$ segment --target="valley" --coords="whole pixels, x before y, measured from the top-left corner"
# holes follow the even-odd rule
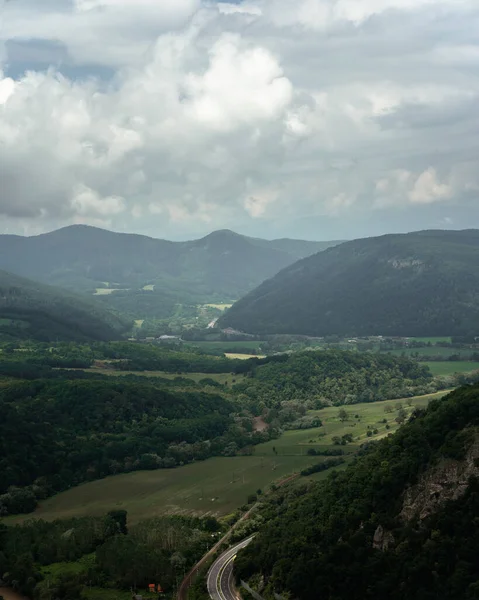
[[[306,416],[321,419],[322,427],[286,431],[277,438],[254,446],[252,456],[212,458],[170,470],[142,471],[110,477],[81,485],[41,502],[39,508],[31,515],[8,517],[6,523],[20,523],[33,517],[48,520],[87,516],[100,516],[112,510],[127,510],[131,524],[143,519],[171,514],[221,517],[233,512],[259,489],[264,489],[292,475],[299,475],[300,471],[312,465],[327,461],[327,457],[308,454],[312,450],[320,452],[339,450],[344,453],[346,460],[350,459],[364,442],[377,440],[397,430],[399,423],[395,421],[400,404],[408,417],[415,408],[425,408],[431,400],[443,397],[447,392],[442,392],[411,398],[354,405],[347,408],[347,418],[341,422],[337,407],[308,412]],[[350,434],[354,437],[347,445],[335,444],[334,440]],[[325,478],[327,471],[309,477],[315,480]]]
[[[0,331],[0,569],[4,582],[33,600],[126,600],[128,589],[145,590],[153,579],[161,582],[167,598],[174,598],[185,574],[235,524],[230,540],[234,544],[254,533],[260,551],[252,558],[249,549],[238,554],[236,571],[266,598],[294,588],[302,596],[303,587],[271,571],[261,549],[285,511],[295,514],[282,528],[292,527],[296,545],[303,543],[293,528],[305,518],[293,508],[313,497],[320,508],[323,488],[332,502],[331,514],[342,515],[341,501],[349,497],[347,514],[360,514],[367,500],[355,501],[370,484],[362,469],[382,447],[394,467],[387,476],[384,461],[368,472],[379,488],[397,484],[398,497],[405,494],[403,456],[417,470],[434,468],[435,452],[458,461],[472,446],[469,431],[447,434],[442,420],[443,447],[434,437],[421,443],[424,465],[406,443],[402,451],[390,450],[403,435],[419,436],[415,423],[424,421],[427,433],[442,410],[461,410],[454,398],[466,398],[479,380],[479,343],[473,327],[460,334],[448,325],[434,334],[390,335],[381,330],[343,333],[340,328],[320,336],[314,321],[300,334],[268,326],[263,330],[236,329],[229,321],[255,291],[232,303],[244,291],[214,292],[178,276],[174,289],[158,281],[103,276],[90,288],[82,283],[74,293],[5,273],[3,277],[4,302]],[[240,243],[239,256],[248,256],[243,244],[259,244],[223,233],[206,243]],[[190,600],[207,600],[203,572],[188,590]],[[306,261],[326,261],[329,254],[343,256],[345,244],[323,250]],[[25,560],[12,561],[12,548],[25,547]],[[137,245],[158,243],[129,240],[133,252]],[[49,548],[31,540],[50,538]],[[343,491],[335,501],[335,481]],[[276,276],[261,285],[274,285]],[[54,247],[62,236],[53,235]],[[102,241],[105,232],[94,233]]]
[[[479,600],[479,0],[0,0],[0,600]]]

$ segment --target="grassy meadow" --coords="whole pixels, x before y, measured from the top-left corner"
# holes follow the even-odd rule
[[[33,517],[49,520],[88,515],[101,515],[115,508],[128,510],[130,522],[134,523],[145,518],[166,514],[227,515],[246,502],[248,495],[309,466],[328,458],[307,455],[307,449],[312,448],[319,450],[338,447],[333,444],[333,437],[353,433],[353,443],[340,447],[347,453],[352,454],[363,441],[378,439],[396,430],[398,426],[395,421],[398,403],[410,414],[415,407],[425,407],[431,399],[442,397],[447,391],[409,399],[412,405],[406,405],[407,400],[396,400],[347,406],[348,420],[340,422],[338,406],[310,412],[317,415],[323,420],[323,427],[306,430],[287,431],[280,438],[255,446],[253,456],[219,457],[169,470],[142,471],[114,476],[81,485],[45,500],[33,514],[6,518],[5,523],[17,523]],[[368,427],[379,431],[371,437],[367,436]],[[327,471],[314,475],[313,480],[327,476]],[[386,429],[383,419],[387,419],[390,429]],[[385,412],[385,406],[391,406],[392,412]]]
[[[323,421],[323,426],[315,429],[286,431],[279,439],[270,441],[256,447],[256,455],[271,456],[275,449],[279,457],[301,453],[306,454],[309,447],[319,450],[335,448],[332,438],[336,436],[340,437],[351,432],[353,436],[353,442],[345,446],[339,446],[346,452],[353,453],[358,446],[368,440],[376,440],[395,431],[399,427],[395,420],[397,413],[396,407],[400,403],[409,415],[415,407],[425,407],[432,399],[441,397],[449,392],[443,391],[438,393],[401,400],[393,400],[370,403],[355,404],[344,407],[348,413],[349,417],[347,421],[341,422],[339,418],[339,407],[330,407],[316,411],[309,411],[309,414],[317,415]],[[377,429],[378,433],[369,437],[367,435],[368,427],[373,430]],[[386,406],[390,406],[394,410],[390,413],[385,412]],[[382,423],[383,419],[387,419],[387,423]],[[391,429],[385,429],[388,423]],[[409,400],[412,406],[406,405]],[[356,414],[360,418],[355,418]]]
[[[415,348],[402,348],[389,351],[387,352],[393,355],[398,356],[404,355],[409,357],[419,355],[420,357],[435,356],[440,356],[445,358],[456,354],[462,357],[470,357],[473,351],[468,348],[461,349],[436,346],[425,346],[427,347]]]
[[[456,373],[465,373],[479,370],[479,363],[470,361],[441,361],[437,362],[428,362],[422,363],[428,366],[434,376],[443,376],[452,375]]]
[[[276,457],[272,452],[268,457],[262,455],[225,458],[219,457],[169,470],[142,471],[114,476],[81,485],[45,500],[33,514],[7,517],[4,522],[11,524],[34,518],[51,519],[90,515],[102,515],[111,510],[124,509],[128,511],[130,524],[142,519],[167,514],[227,515],[244,503],[249,495],[273,482],[284,478],[324,458],[297,455]]]

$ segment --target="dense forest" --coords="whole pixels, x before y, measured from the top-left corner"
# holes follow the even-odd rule
[[[479,384],[461,388],[441,400],[433,400],[426,411],[417,410],[408,422],[393,436],[365,447],[360,457],[344,471],[335,473],[325,482],[303,487],[294,494],[280,495],[266,507],[263,515],[269,522],[246,550],[240,553],[235,563],[236,577],[253,582],[265,598],[272,598],[273,591],[299,599],[322,598],[326,600],[352,599],[431,600],[436,599],[451,600],[478,598],[479,570],[477,559],[477,546],[479,538],[479,454],[477,432],[479,424]]]
[[[407,358],[384,355],[333,350],[325,351],[310,351],[279,355],[260,359],[251,359],[252,366],[245,378],[235,386],[235,390],[246,395],[250,400],[263,406],[272,407],[278,402],[295,400],[307,402],[309,408],[318,408],[331,404],[335,405],[350,404],[411,396],[436,390],[429,368]]]
[[[267,439],[267,434],[252,433],[251,419],[233,419],[235,408],[231,401],[218,393],[209,393],[201,389],[190,391],[167,389],[151,381],[105,380],[55,380],[14,381],[0,388],[0,514],[28,512],[34,509],[39,499],[82,482],[117,473],[141,469],[171,468],[195,460],[202,460],[214,455],[233,455],[241,448]]]
[[[213,517],[201,518],[176,516],[148,519],[132,526],[128,525],[126,511],[113,511],[104,517],[90,517],[59,520],[53,522],[31,521],[21,526],[7,527],[0,525],[0,571],[5,581],[19,591],[36,600],[78,600],[85,597],[82,592],[89,588],[146,591],[151,581],[160,586],[163,591],[170,594],[184,574],[215,541],[220,525]]]
[[[41,284],[5,272],[0,270],[0,340],[10,341],[30,339],[44,341],[61,339],[78,341],[119,339],[132,325],[129,321],[103,308],[89,299],[78,297],[56,288]]]
[[[263,334],[284,333],[326,336],[331,334],[351,336],[364,335],[427,336],[479,334],[479,278],[476,267],[479,260],[479,230],[462,231],[426,231],[400,235],[390,235],[347,242],[302,260],[285,269],[239,301],[220,320],[221,326],[229,326],[251,333]]]

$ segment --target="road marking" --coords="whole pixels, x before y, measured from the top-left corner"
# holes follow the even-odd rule
[[[217,579],[217,591],[222,600],[230,600],[224,596],[222,586],[222,578],[228,566],[236,557],[236,552],[234,555],[225,562],[219,572],[219,575]],[[218,588],[218,584],[219,582],[219,586]]]
[[[224,552],[213,564],[208,572],[207,581],[208,592],[210,597],[214,599],[213,592],[221,600],[232,600],[226,596],[223,592],[221,582],[222,577],[226,569],[236,557],[238,552],[246,547],[251,542],[255,535],[252,535],[235,546]],[[214,574],[215,568],[219,562],[221,564],[215,578]],[[236,596],[229,587],[227,591],[228,596]],[[222,564],[221,561],[225,561]]]

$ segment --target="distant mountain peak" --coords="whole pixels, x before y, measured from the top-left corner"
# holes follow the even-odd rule
[[[200,239],[203,240],[218,238],[232,238],[234,237],[239,238],[246,237],[231,230],[227,229],[220,229],[222,230],[217,230],[212,232],[206,236]]]

